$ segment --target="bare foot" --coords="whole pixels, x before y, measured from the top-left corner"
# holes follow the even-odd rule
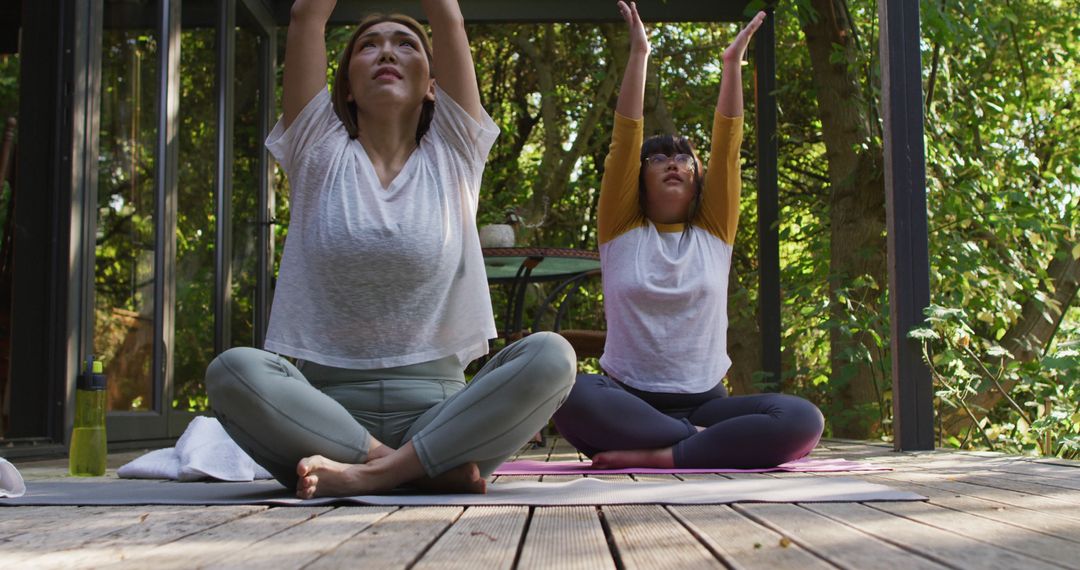
[[[441,474],[433,478],[424,477],[411,482],[415,486],[422,489],[444,491],[456,493],[463,493],[486,494],[486,481],[481,477],[476,463],[466,463]]]
[[[598,469],[616,469],[634,467],[659,468],[674,468],[673,453],[671,446],[666,448],[639,450],[619,450],[602,452],[592,457],[592,467]]]
[[[297,466],[298,481],[296,492],[297,497],[304,499],[323,496],[343,496],[383,492],[393,489],[395,485],[388,480],[379,470],[374,468],[379,459],[370,460],[364,464],[347,464],[334,461],[318,455],[301,459]]]
[[[363,464],[347,464],[334,461],[319,455],[301,459],[297,466],[298,481],[295,495],[302,499],[325,496],[342,496],[383,493],[392,490],[402,484],[401,470],[396,469],[392,459],[385,456],[369,460]],[[421,477],[411,482],[419,488],[457,493],[471,493],[482,494],[486,492],[486,482],[480,475],[476,463],[467,463],[433,478]]]

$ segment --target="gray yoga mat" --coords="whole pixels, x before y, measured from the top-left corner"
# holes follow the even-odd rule
[[[610,481],[588,478],[543,483],[527,481],[489,484],[487,494],[389,494],[303,500],[295,498],[290,491],[272,480],[247,483],[202,483],[136,480],[110,481],[51,481],[29,482],[26,494],[18,499],[0,498],[0,506],[45,505],[218,505],[259,504],[281,506],[307,506],[331,504],[412,506],[427,505],[475,506],[480,505],[515,505],[538,506],[567,505],[666,504],[674,505],[749,502],[845,502],[926,500],[923,496],[856,479],[827,477],[783,479],[726,479],[659,482]]]

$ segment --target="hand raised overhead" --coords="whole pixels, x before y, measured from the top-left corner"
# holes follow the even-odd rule
[[[627,24],[629,33],[631,49],[650,51],[650,45],[646,31],[638,13],[635,1],[628,4],[621,0],[617,4],[621,15]]]
[[[737,62],[741,60],[752,36],[764,21],[766,17],[766,13],[762,11],[757,13],[754,17],[739,33],[732,42],[725,50],[722,57],[724,62]]]

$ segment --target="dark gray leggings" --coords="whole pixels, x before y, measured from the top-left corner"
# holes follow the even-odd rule
[[[655,393],[633,389],[606,376],[580,374],[566,402],[554,415],[555,424],[562,436],[589,457],[603,451],[672,447],[676,468],[756,468],[771,467],[803,457],[816,446],[824,427],[823,415],[812,403],[799,397],[774,393],[729,397],[722,384],[707,392],[692,394]],[[707,428],[699,433],[695,426]]]
[[[394,449],[411,440],[427,474],[431,477],[468,462],[477,463],[482,476],[486,477],[548,422],[549,417],[567,395],[574,380],[576,361],[573,350],[565,339],[553,333],[537,333],[506,347],[491,359],[466,386],[455,358],[381,370],[344,370],[308,364],[301,370],[276,354],[251,348],[234,348],[223,353],[210,364],[206,374],[206,385],[214,413],[237,444],[287,488],[296,487],[296,464],[304,457],[318,454],[343,463],[361,463],[366,461],[372,436]]]

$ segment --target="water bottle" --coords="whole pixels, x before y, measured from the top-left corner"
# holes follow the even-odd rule
[[[100,476],[105,473],[107,453],[105,424],[106,406],[106,379],[101,362],[91,358],[87,361],[87,368],[84,373],[79,375],[77,383],[75,417],[69,453],[69,473],[74,476]]]

